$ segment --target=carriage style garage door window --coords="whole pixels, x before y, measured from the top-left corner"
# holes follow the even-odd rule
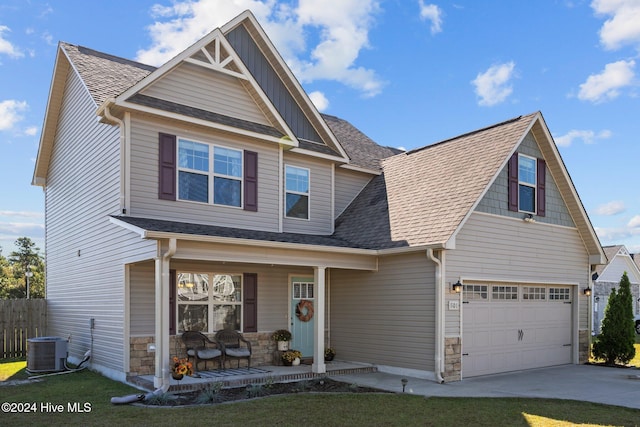
[[[508,283],[465,283],[463,290],[463,305],[462,376],[467,377],[571,363],[572,357],[572,306],[570,286],[557,286]]]

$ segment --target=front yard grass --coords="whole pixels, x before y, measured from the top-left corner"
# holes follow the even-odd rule
[[[48,377],[42,381],[10,386],[0,385],[0,403],[11,402],[35,405],[36,410],[29,413],[4,413],[0,415],[0,425],[5,426],[43,425],[56,426],[89,425],[93,426],[134,425],[174,426],[200,424],[230,425],[311,426],[395,426],[454,425],[493,426],[497,425],[522,426],[618,425],[627,426],[638,425],[640,410],[582,402],[545,399],[497,398],[429,398],[406,394],[300,394],[265,398],[227,404],[190,407],[154,408],[129,405],[112,405],[109,398],[140,392],[135,389],[84,369],[84,371]],[[27,378],[24,369],[26,362],[0,362],[0,374],[8,381]],[[17,370],[16,363],[23,367]]]

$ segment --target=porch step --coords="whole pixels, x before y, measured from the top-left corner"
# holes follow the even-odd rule
[[[170,393],[190,392],[205,389],[209,384],[216,383],[222,383],[224,388],[233,388],[242,387],[251,384],[264,384],[270,382],[291,382],[316,378],[329,377],[362,373],[370,373],[377,372],[377,367],[373,366],[363,366],[359,367],[352,367],[330,370],[325,373],[302,372],[288,373],[280,373],[270,372],[259,375],[239,375],[233,378],[215,379],[196,379],[188,378],[192,381],[176,384],[171,384],[169,388]],[[135,376],[127,377],[127,382],[153,392],[153,379],[149,377]]]

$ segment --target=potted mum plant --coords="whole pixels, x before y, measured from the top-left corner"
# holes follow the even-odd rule
[[[296,350],[288,350],[283,353],[281,357],[284,365],[286,366],[299,365],[300,363],[300,358],[302,357],[302,353],[300,351]]]
[[[177,380],[181,380],[185,375],[192,375],[193,372],[192,367],[192,363],[187,360],[189,359],[183,358],[179,358],[174,356],[170,365],[172,377]]]
[[[330,347],[325,348],[324,359],[326,361],[332,361],[334,358],[336,353],[334,348]]]
[[[285,351],[289,349],[289,342],[292,338],[291,332],[285,329],[280,329],[275,331],[272,335],[273,340],[277,342],[279,352],[280,351]]]

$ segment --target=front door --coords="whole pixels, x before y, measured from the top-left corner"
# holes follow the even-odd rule
[[[292,340],[290,348],[301,351],[303,357],[312,357],[314,346],[314,334],[315,314],[314,310],[315,304],[314,280],[313,277],[291,277],[291,324]]]

